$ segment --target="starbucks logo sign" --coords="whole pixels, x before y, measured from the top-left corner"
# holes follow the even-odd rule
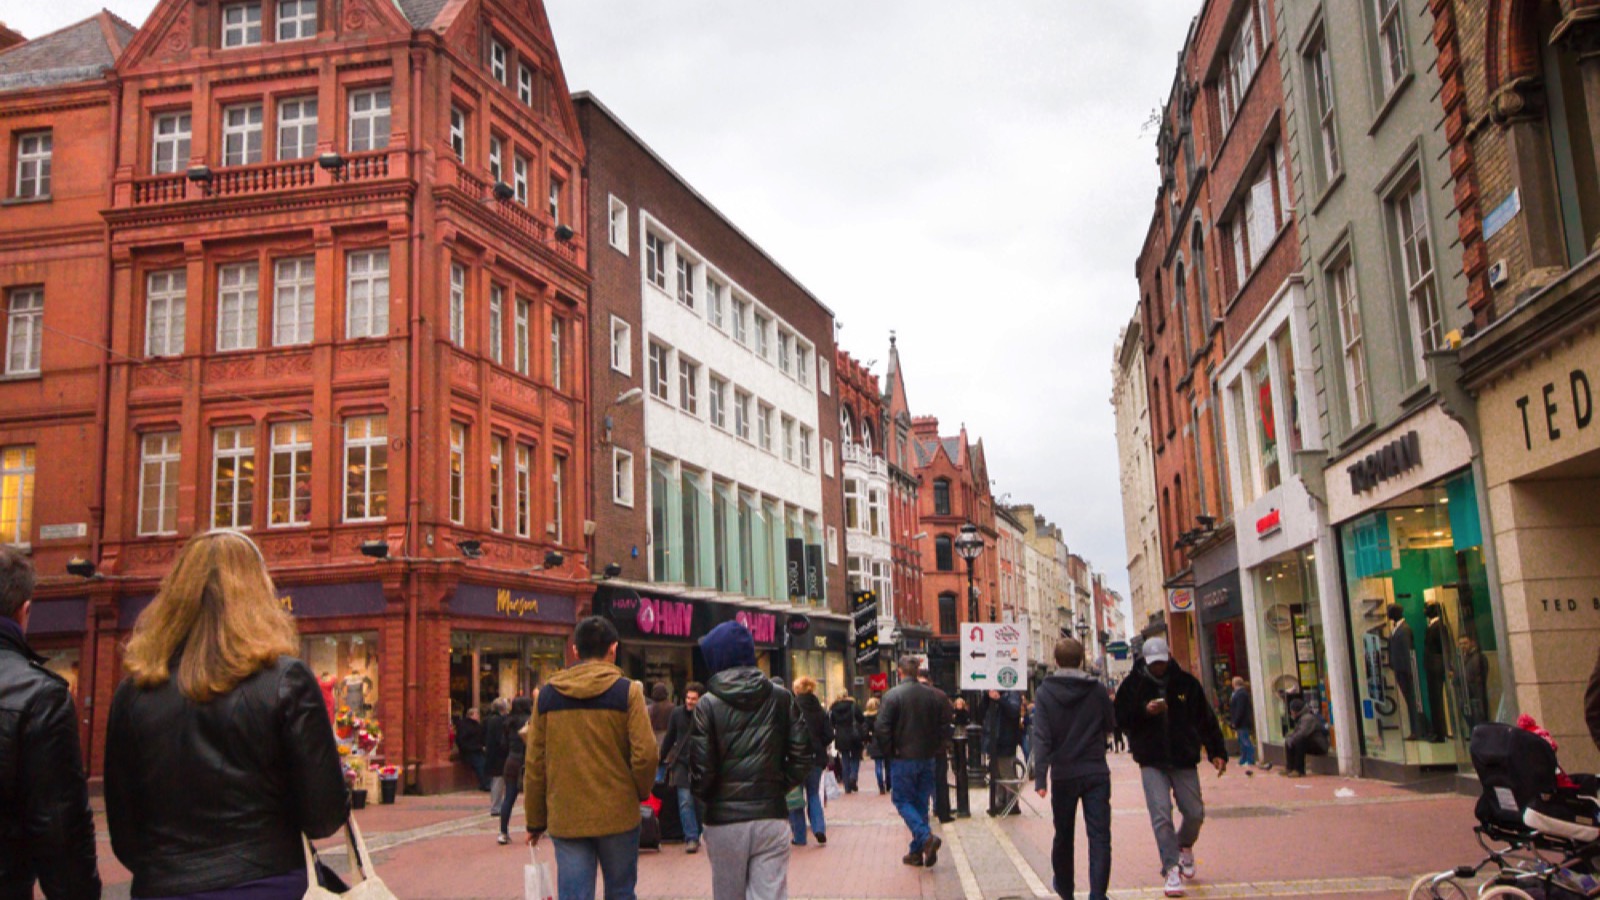
[[[999,686],[1003,688],[1010,689],[1017,685],[1019,678],[1017,671],[1013,668],[1008,667],[1000,669],[996,679]]]

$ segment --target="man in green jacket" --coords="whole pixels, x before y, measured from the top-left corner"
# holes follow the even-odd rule
[[[552,676],[538,694],[535,714],[530,724],[524,779],[528,843],[535,846],[547,831],[554,840],[559,900],[594,900],[596,869],[604,876],[606,897],[633,900],[637,876],[640,806],[650,795],[660,755],[649,720],[641,684],[625,678],[615,663],[619,636],[611,620],[593,615],[576,625],[573,644],[579,663]]]

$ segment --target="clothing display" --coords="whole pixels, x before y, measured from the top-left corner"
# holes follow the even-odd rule
[[[343,702],[353,713],[362,714],[366,711],[366,695],[371,689],[373,685],[370,678],[352,669],[350,673],[343,681]]]
[[[1416,670],[1414,654],[1414,642],[1409,625],[1404,621],[1402,609],[1396,604],[1390,606],[1387,614],[1393,625],[1389,640],[1388,665],[1393,675],[1404,713],[1402,717],[1402,738],[1408,740],[1416,739],[1421,728],[1416,688]]]
[[[1433,742],[1443,742],[1449,733],[1444,694],[1446,677],[1445,648],[1452,644],[1449,634],[1449,628],[1443,619],[1440,604],[1428,602],[1426,609],[1428,624],[1424,637],[1424,664],[1427,681],[1429,740]]]

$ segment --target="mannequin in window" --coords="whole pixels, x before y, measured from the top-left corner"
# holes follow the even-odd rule
[[[318,681],[331,722],[335,720],[337,704],[335,698],[335,694],[339,681],[331,672],[323,671],[319,676]]]
[[[1390,604],[1387,608],[1387,617],[1392,624],[1389,640],[1388,665],[1393,675],[1398,694],[1404,707],[1404,714],[1402,718],[1402,737],[1406,740],[1417,740],[1419,729],[1418,701],[1415,689],[1416,673],[1414,641],[1410,627],[1405,621],[1402,607],[1398,604]]]
[[[1441,605],[1436,602],[1428,602],[1425,607],[1428,624],[1424,639],[1424,662],[1427,680],[1428,702],[1428,711],[1430,718],[1430,742],[1444,742],[1447,732],[1446,711],[1444,703],[1444,690],[1446,674],[1445,651],[1452,643],[1448,627],[1443,618]]]
[[[343,682],[345,707],[346,705],[354,715],[364,715],[366,711],[365,695],[374,687],[372,680],[352,666]]]

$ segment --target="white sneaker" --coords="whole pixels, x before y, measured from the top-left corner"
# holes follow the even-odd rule
[[[1179,867],[1173,867],[1167,871],[1164,893],[1166,897],[1179,898],[1185,896],[1185,889]]]
[[[1196,876],[1196,866],[1192,848],[1181,848],[1178,869],[1181,876],[1186,879],[1194,879]]]

